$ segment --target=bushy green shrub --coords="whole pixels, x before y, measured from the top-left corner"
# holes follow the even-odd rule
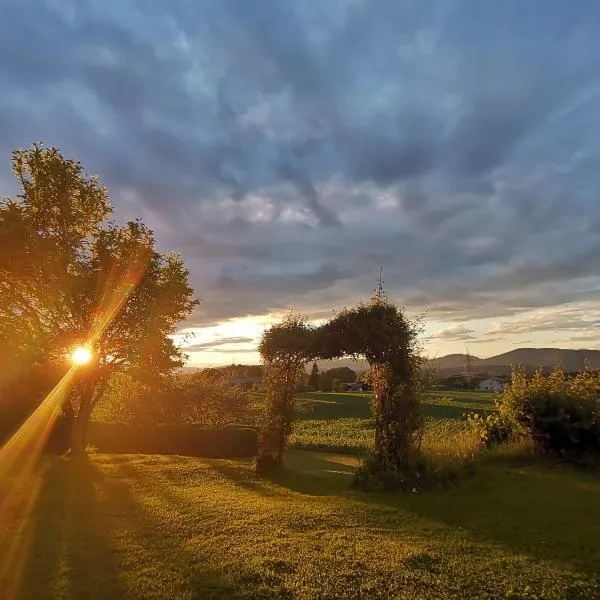
[[[71,441],[71,421],[64,416],[59,416],[50,428],[46,442],[42,449],[43,452],[53,454],[63,454],[69,449]],[[31,406],[32,410],[28,412],[20,411],[14,411],[0,410],[0,447],[9,440],[27,419],[34,408]]]
[[[88,439],[90,444],[99,452],[114,453],[171,454],[211,458],[238,458],[256,456],[258,433],[256,428],[246,427],[228,427],[211,429],[196,425],[165,425],[161,426],[143,425],[134,425],[123,423],[99,423],[90,423]]]
[[[545,453],[550,453],[570,462],[586,465],[597,464],[600,457],[600,376],[598,372],[586,368],[574,377],[568,377],[561,368],[557,367],[551,374],[545,376],[540,369],[532,377],[528,377],[524,369],[514,369],[510,383],[505,388],[499,408],[499,417],[511,423],[515,432],[531,438],[538,449]]]
[[[482,445],[488,447],[493,447],[510,440],[513,435],[513,425],[506,417],[497,412],[485,415],[477,413],[471,413],[467,415],[467,422],[469,427],[476,432]]]
[[[352,488],[367,492],[410,491],[415,493],[421,490],[426,482],[427,468],[425,461],[422,457],[416,458],[410,468],[402,470],[395,468],[382,468],[381,462],[372,451],[365,456],[355,474],[352,484]]]
[[[409,467],[405,469],[393,468],[381,468],[381,464],[371,451],[362,461],[356,473],[352,483],[353,488],[368,492],[382,492],[401,491],[415,493],[427,490],[437,490],[451,488],[467,477],[472,476],[475,471],[476,462],[472,459],[467,460],[453,456],[449,453],[443,456],[426,452],[414,456]]]
[[[11,402],[11,403],[0,404],[0,446],[12,436],[32,411],[34,407],[30,405],[25,406],[16,404]]]
[[[103,420],[141,425],[162,425],[195,424],[213,428],[223,427],[231,423],[246,421],[249,414],[250,396],[248,392],[232,385],[224,374],[218,371],[208,369],[204,371],[178,372],[154,382],[150,385],[136,380],[129,373],[119,373],[113,376],[97,413],[102,415]]]

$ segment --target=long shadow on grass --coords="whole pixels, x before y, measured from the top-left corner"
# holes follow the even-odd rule
[[[326,496],[335,495],[349,488],[358,459],[357,456],[318,452],[307,450],[288,450],[285,455],[283,465],[280,471],[271,474],[259,475],[252,469],[247,468],[241,473],[239,466],[229,461],[215,461],[210,467],[239,487],[257,492],[262,495],[269,496],[281,495],[283,489],[306,495],[317,496]]]
[[[364,505],[367,521],[370,512],[375,521],[379,521],[380,509],[401,508],[431,521],[469,532],[476,537],[497,543],[516,552],[542,559],[559,560],[588,575],[596,575],[600,570],[600,521],[597,517],[600,504],[600,482],[596,477],[578,472],[568,467],[552,468],[545,466],[512,466],[501,464],[482,464],[474,478],[460,482],[456,488],[440,492],[381,494],[350,493],[350,497]],[[271,479],[277,484],[295,492],[312,495],[346,495],[355,467],[351,457],[346,457],[348,464],[336,465],[330,461],[343,459],[342,454],[335,457],[320,453],[299,450],[286,453],[287,469]]]
[[[234,599],[240,597],[240,591],[228,581],[224,580],[213,567],[209,566],[208,558],[181,548],[193,530],[186,520],[197,516],[203,510],[199,505],[182,505],[182,498],[171,492],[168,482],[153,479],[152,474],[139,469],[125,461],[119,461],[116,471],[116,476],[107,477],[104,486],[108,505],[117,507],[127,516],[126,531],[128,542],[139,566],[144,568],[144,573],[136,577],[139,597],[150,598],[187,598],[191,600],[218,599]]]
[[[404,508],[419,516],[470,532],[476,536],[500,544],[517,552],[541,559],[554,559],[570,564],[573,568],[589,575],[596,575],[600,570],[600,521],[597,516],[600,503],[600,481],[588,475],[580,474],[569,468],[553,468],[533,466],[521,468],[498,465],[483,465],[475,477],[448,491],[414,495],[408,494],[360,495],[368,504]]]
[[[60,585],[58,573],[58,565],[63,553],[66,502],[65,491],[68,484],[68,475],[64,460],[52,458],[40,464],[40,485],[33,512],[34,521],[29,525],[30,539],[29,547],[23,549],[27,553],[22,573],[19,574],[21,582],[18,598],[49,598]]]
[[[298,418],[329,420],[342,417],[353,418],[368,418],[371,413],[371,396],[366,394],[338,393],[309,393],[305,395],[302,394],[297,397],[304,408],[298,414]]]
[[[207,459],[198,459],[174,455],[169,457],[169,463],[159,469],[160,476],[169,484],[175,486],[190,485],[189,475],[182,481],[181,471],[196,468],[193,475],[201,478],[219,477],[228,481],[240,489],[266,496],[277,497],[285,494],[285,490],[318,496],[335,494],[348,488],[358,460],[358,456],[339,453],[292,449],[286,452],[283,467],[279,472],[266,475],[258,475],[253,464],[247,460]],[[127,462],[119,463],[119,473],[128,477],[145,477],[144,471]],[[201,469],[197,470],[197,460],[204,463]],[[161,493],[165,496],[170,495],[166,487]]]
[[[308,450],[292,450],[286,452],[283,465],[280,471],[269,474],[259,475],[252,469],[245,468],[242,472],[237,464],[227,461],[214,461],[210,467],[240,488],[251,490],[266,496],[276,496],[281,495],[281,488],[298,493],[313,496],[326,496],[335,495],[349,488],[355,468],[358,460],[356,456],[316,452]]]
[[[51,458],[45,466],[36,512],[37,517],[33,539],[22,590],[22,597],[37,599],[60,597],[73,599],[112,598],[116,599],[125,597],[126,589],[119,575],[118,566],[114,558],[113,549],[107,537],[109,531],[100,512],[96,489],[99,479],[99,471],[85,459],[70,461],[59,458]]]
[[[334,495],[349,488],[359,458],[355,455],[307,450],[297,450],[293,449],[286,452],[282,469],[278,472],[266,475],[258,475],[253,465],[246,460],[242,461],[211,459],[194,459],[178,456],[170,456],[168,466],[160,469],[160,476],[170,484],[177,486],[189,484],[189,479],[182,481],[179,473],[172,468],[193,468],[194,462],[200,460],[205,461],[205,468],[198,472],[201,478],[215,476],[225,479],[240,489],[266,496],[277,497],[285,494],[287,490],[303,494],[317,496]],[[120,473],[127,476],[140,476],[142,471],[124,462],[119,468]],[[168,489],[164,489],[162,494],[169,495]]]

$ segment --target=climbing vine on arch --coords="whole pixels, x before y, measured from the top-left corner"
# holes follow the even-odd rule
[[[392,303],[379,291],[370,301],[342,311],[322,326],[314,327],[295,314],[264,332],[259,348],[265,366],[267,403],[267,423],[257,458],[257,470],[264,471],[276,468],[281,464],[286,441],[292,429],[294,409],[293,400],[294,386],[298,373],[309,360],[330,359],[346,356],[363,356],[368,360],[373,380],[372,412],[375,423],[374,452],[357,475],[367,487],[402,487],[410,481],[419,465],[419,451],[422,432],[422,420],[418,396],[419,358],[417,339],[420,330],[418,322],[410,321],[399,307]]]

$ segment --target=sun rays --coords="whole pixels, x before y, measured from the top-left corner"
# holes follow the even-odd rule
[[[37,497],[35,477],[40,457],[81,368],[98,359],[93,350],[104,332],[122,308],[145,272],[147,251],[140,249],[124,269],[112,268],[104,282],[99,304],[94,315],[92,329],[84,345],[76,347],[69,356],[72,366],[24,423],[0,449],[0,542],[2,550],[0,557],[0,587],[6,600],[13,598],[18,590],[24,562],[28,549],[28,535],[24,528],[27,517],[34,507]],[[25,495],[28,499],[25,505],[17,501]],[[28,494],[22,494],[28,485],[33,485]],[[10,529],[1,526],[6,523],[13,523]]]

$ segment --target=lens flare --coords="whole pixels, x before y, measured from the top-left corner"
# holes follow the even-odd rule
[[[140,247],[126,266],[113,263],[100,287],[99,301],[92,317],[92,327],[87,338],[89,346],[77,347],[70,356],[72,364],[71,368],[13,436],[0,447],[0,587],[3,599],[11,600],[17,598],[33,526],[32,521],[36,508],[39,483],[36,479],[40,458],[47,440],[77,377],[78,367],[89,363],[93,356],[90,348],[96,345],[120,311],[143,277],[150,255],[147,247]]]
[[[90,349],[86,347],[80,346],[73,351],[71,355],[71,361],[76,365],[84,365],[90,362],[92,358],[92,353]]]

